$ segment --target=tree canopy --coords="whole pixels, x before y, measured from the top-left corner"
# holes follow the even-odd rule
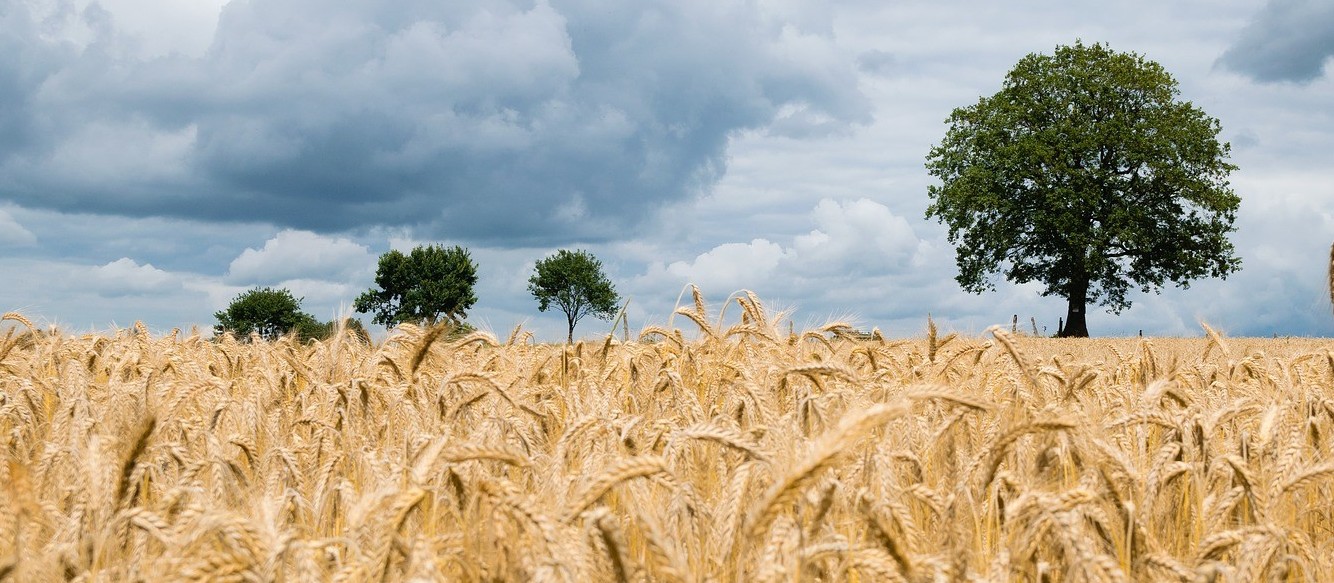
[[[1088,336],[1084,309],[1090,301],[1118,314],[1132,305],[1126,294],[1133,287],[1156,292],[1168,281],[1184,288],[1200,277],[1225,277],[1241,267],[1228,238],[1240,200],[1228,184],[1230,145],[1217,140],[1222,125],[1190,102],[1180,100],[1177,82],[1162,66],[1134,53],[1117,53],[1100,44],[1078,44],[1058,47],[1053,55],[1029,54],[1009,72],[999,93],[952,111],[944,140],[929,151],[926,167],[942,184],[927,189],[932,202],[925,213],[948,226],[948,239],[957,246],[958,283],[973,294],[995,289],[991,276],[1000,273],[1014,283],[1040,282],[1046,294],[1068,299],[1065,336]]]
[[[341,331],[353,339],[364,344],[371,344],[371,336],[359,319],[353,318],[344,318],[341,323],[337,320],[320,322],[312,318],[299,324],[294,330],[301,341],[325,340],[333,337]]]
[[[582,250],[572,251],[562,249],[552,255],[537,262],[534,272],[530,279],[528,288],[539,303],[539,310],[545,312],[553,303],[566,315],[568,326],[567,340],[572,342],[574,329],[579,320],[591,314],[602,319],[609,319],[614,316],[619,298],[612,283],[603,272],[602,265],[593,255]]]
[[[466,317],[466,312],[477,300],[473,290],[477,280],[476,267],[467,250],[459,246],[448,247],[431,245],[415,247],[408,255],[394,249],[382,255],[379,259],[375,281],[377,288],[368,289],[354,300],[354,309],[360,313],[374,313],[373,322],[387,326],[410,322],[434,325],[443,318],[454,327],[458,327]]]
[[[226,310],[214,313],[218,323],[214,330],[218,333],[229,332],[244,339],[255,333],[268,340],[273,340],[294,330],[307,331],[319,326],[314,317],[300,310],[301,299],[294,297],[288,289],[264,287],[251,289],[236,296]]]

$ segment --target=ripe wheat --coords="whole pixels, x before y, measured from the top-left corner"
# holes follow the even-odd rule
[[[845,321],[799,332],[748,292],[736,293],[718,310],[696,288],[677,311],[689,328],[650,327],[628,342],[614,336],[572,346],[537,344],[519,328],[503,344],[485,332],[448,340],[441,329],[404,325],[381,344],[367,345],[344,331],[327,341],[213,339],[174,332],[156,338],[141,325],[102,335],[65,335],[10,312],[0,318],[0,521],[0,581],[114,580],[353,581],[1050,581],[1330,580],[1334,565],[1334,345],[1323,340],[1225,338],[1208,326],[1200,339],[1038,339],[994,329],[983,339],[944,334],[928,318],[925,334],[896,340],[857,332]]]

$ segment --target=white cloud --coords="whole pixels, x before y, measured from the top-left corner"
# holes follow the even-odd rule
[[[147,59],[174,54],[201,55],[211,42],[220,10],[228,0],[198,0],[164,2],[152,0],[26,0],[43,25],[45,36],[50,39],[73,43],[83,48],[101,36],[105,40],[105,31],[113,25],[126,48]]]
[[[693,283],[706,290],[725,292],[752,288],[767,283],[773,276],[785,254],[781,245],[762,239],[755,239],[748,243],[730,243],[719,245],[688,262],[682,261],[674,262],[664,267],[650,267],[650,276],[660,280],[665,275],[684,283]],[[652,274],[657,269],[663,274]]]
[[[845,202],[824,199],[819,202],[811,215],[817,227],[809,233],[795,238],[789,259],[797,272],[807,276],[826,275],[878,275],[898,271],[910,264],[921,243],[908,221],[894,214],[883,204],[867,199]]]
[[[91,268],[88,280],[93,291],[105,296],[114,297],[135,294],[145,294],[166,293],[180,288],[180,283],[173,275],[150,264],[141,265],[131,259],[124,257],[100,266]]]
[[[185,329],[197,324],[206,329],[211,325],[212,310],[219,309],[200,291],[209,278],[190,273],[166,270],[125,257],[98,266],[58,260],[36,260],[0,256],[0,272],[25,274],[0,287],[0,311],[18,311],[34,321],[54,324],[69,332],[98,330],[127,326],[141,320],[153,331],[164,332],[174,327]]]
[[[244,285],[251,284],[266,285],[285,280],[304,279],[344,282],[357,279],[375,271],[376,259],[365,246],[345,238],[323,236],[307,231],[284,230],[266,242],[261,249],[248,248],[230,263],[226,279],[229,283]]]
[[[356,295],[365,290],[367,286],[350,283],[311,279],[294,279],[280,282],[276,286],[290,290],[294,297],[301,299],[302,310],[323,321],[331,320],[339,316],[355,316],[351,311],[351,304]],[[369,323],[368,315],[364,320]]]
[[[681,285],[692,282],[711,293],[729,293],[738,289],[773,290],[796,294],[809,293],[817,295],[835,286],[830,283],[861,278],[883,277],[900,273],[912,267],[915,257],[926,244],[919,239],[906,219],[894,214],[884,205],[868,199],[841,202],[823,198],[807,217],[817,227],[805,234],[795,236],[788,247],[761,237],[746,243],[733,242],[720,244],[688,261],[651,264],[637,285]]]

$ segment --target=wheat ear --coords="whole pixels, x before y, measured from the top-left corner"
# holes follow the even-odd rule
[[[1050,421],[1046,422],[1039,422],[1023,425],[1009,431],[992,444],[989,450],[988,461],[981,485],[984,489],[991,483],[1000,464],[1004,458],[1006,449],[1021,437],[1027,434],[1055,430],[1063,430],[1075,428],[1075,424],[1062,421]]]
[[[148,417],[140,427],[136,437],[122,465],[115,498],[118,503],[123,502],[130,483],[131,476],[138,463],[139,458],[145,450],[149,439],[156,425],[155,417]]]
[[[7,320],[19,322],[28,328],[30,332],[36,332],[36,328],[31,321],[22,315],[16,312],[7,312],[0,316],[0,321],[4,321]]]
[[[892,404],[881,404],[873,406],[856,415],[845,418],[839,427],[824,436],[811,454],[791,472],[773,486],[766,495],[750,521],[749,535],[753,538],[761,537],[775,518],[795,499],[806,484],[824,469],[830,466],[843,454],[851,450],[851,445],[872,429],[906,412],[909,406],[901,402]]]
[[[673,439],[694,439],[714,442],[737,450],[745,453],[752,459],[767,461],[769,457],[759,449],[758,445],[733,428],[711,424],[699,424],[679,431],[673,435]]]
[[[450,328],[447,324],[440,324],[430,328],[427,332],[420,340],[411,359],[408,374],[408,380],[413,379],[417,370],[428,354],[432,344]]]
[[[1227,344],[1219,334],[1212,327],[1202,322],[1201,325],[1205,330],[1211,342],[1206,348],[1205,353],[1202,358],[1207,358],[1210,349],[1215,346],[1221,351],[1225,359],[1231,359],[1231,354]]]
[[[563,522],[570,523],[580,514],[600,498],[615,485],[631,479],[650,476],[654,474],[668,472],[668,467],[662,457],[655,456],[643,456],[623,460],[610,468],[595,480],[589,487],[574,506],[567,510]]]

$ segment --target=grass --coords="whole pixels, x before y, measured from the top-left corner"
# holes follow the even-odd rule
[[[742,322],[723,329],[700,297],[679,312],[690,329],[652,328],[636,342],[585,342],[570,347],[532,344],[517,330],[504,342],[482,332],[448,340],[438,331],[405,326],[377,346],[345,334],[318,343],[219,341],[176,333],[154,338],[140,326],[107,335],[67,336],[33,329],[20,315],[3,316],[22,325],[0,341],[0,580],[441,581],[1325,581],[1334,569],[1334,343],[1325,340],[1224,338],[1210,329],[1199,339],[1039,339],[994,331],[985,337],[937,337],[934,324],[922,338],[861,338],[839,323],[794,335],[752,295],[736,300]]]

